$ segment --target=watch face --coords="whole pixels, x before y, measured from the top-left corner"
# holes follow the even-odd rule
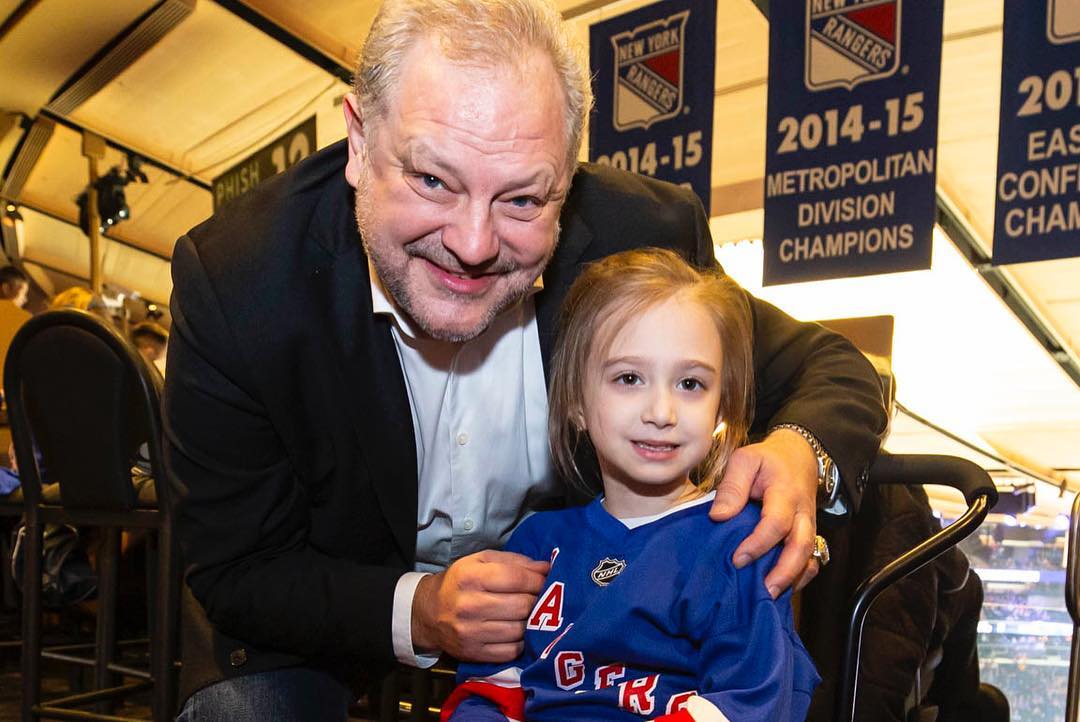
[[[839,478],[839,474],[838,469],[831,459],[825,458],[819,458],[819,477],[827,496],[831,497],[838,484]]]

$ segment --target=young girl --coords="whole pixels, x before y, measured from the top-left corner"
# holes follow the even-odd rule
[[[793,628],[790,592],[773,601],[764,585],[764,576],[777,559],[778,549],[740,570],[730,562],[735,548],[757,523],[760,509],[752,504],[732,520],[718,524],[707,518],[714,486],[732,452],[746,437],[752,411],[751,321],[747,301],[735,283],[718,273],[698,273],[671,251],[647,250],[613,255],[585,269],[568,294],[552,365],[549,430],[554,461],[563,476],[599,495],[589,506],[533,514],[513,534],[506,549],[551,562],[547,585],[527,620],[523,654],[505,665],[461,664],[458,686],[444,706],[442,720],[641,720],[803,720],[819,676]]]

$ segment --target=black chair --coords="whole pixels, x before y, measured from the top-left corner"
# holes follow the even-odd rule
[[[109,713],[110,705],[126,695],[152,688],[153,720],[171,720],[175,708],[178,602],[180,567],[173,537],[161,451],[160,410],[161,378],[113,327],[90,313],[69,309],[42,313],[25,324],[12,341],[5,364],[4,384],[24,497],[25,522],[23,594],[23,722],[41,718],[118,720]],[[42,609],[41,576],[42,531],[45,524],[69,524],[81,529],[98,528],[104,539],[97,560],[99,591],[93,659],[79,657],[64,650],[42,649],[41,626]],[[117,573],[122,529],[145,529],[156,535],[156,550],[148,559],[154,572],[149,619],[150,633],[149,670],[119,663],[117,655]],[[41,701],[41,666],[43,657],[94,667],[94,690]],[[136,488],[131,467],[141,447],[147,451],[156,480]],[[34,453],[36,445],[59,494],[45,493]],[[93,705],[97,711],[79,709]]]
[[[978,528],[996,502],[998,497],[995,485],[984,469],[969,461],[955,457],[932,455],[893,455],[881,453],[871,467],[869,476],[871,484],[880,485],[896,484],[912,486],[929,484],[946,485],[961,491],[969,507],[958,519],[886,565],[859,585],[851,602],[851,612],[841,662],[841,672],[836,699],[835,720],[854,720],[863,627],[871,605],[891,585],[912,574],[954,547]],[[978,693],[981,698],[1001,692],[984,684]]]

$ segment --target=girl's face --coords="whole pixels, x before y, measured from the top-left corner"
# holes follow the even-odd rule
[[[594,349],[589,358],[584,394],[583,422],[599,457],[608,511],[619,517],[654,515],[697,493],[688,475],[709,454],[720,402],[721,343],[714,321],[699,303],[676,296],[635,316],[615,331],[611,345],[603,354]]]

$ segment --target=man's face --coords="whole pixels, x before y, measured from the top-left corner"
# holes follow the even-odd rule
[[[29,284],[24,281],[5,282],[3,285],[4,296],[12,301],[17,306],[21,308],[25,306],[28,298]]]
[[[140,354],[148,361],[153,362],[164,356],[165,349],[165,345],[148,339],[140,339],[135,341],[135,345]]]
[[[432,337],[454,341],[469,340],[484,331],[496,315],[526,294],[552,255],[557,240],[559,212],[569,184],[563,96],[550,61],[538,54],[524,60],[519,71],[452,64],[431,40],[419,42],[404,59],[398,88],[387,104],[386,118],[361,119],[351,95],[345,105],[350,151],[346,177],[357,190],[356,212],[365,248],[386,289],[417,325]]]

